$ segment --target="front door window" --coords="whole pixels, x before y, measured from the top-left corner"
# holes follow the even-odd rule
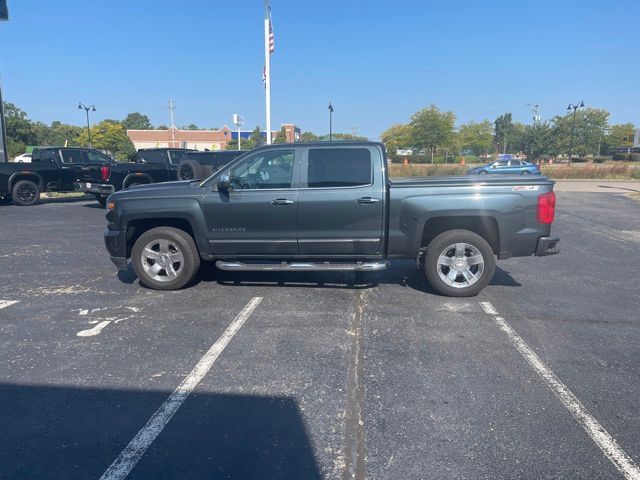
[[[293,173],[294,154],[293,150],[284,150],[282,151],[271,151],[261,152],[248,158],[244,161],[232,168],[230,172],[230,182],[232,190],[282,189],[292,188]]]

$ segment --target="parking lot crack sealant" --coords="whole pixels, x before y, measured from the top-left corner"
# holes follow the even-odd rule
[[[342,478],[344,480],[365,480],[365,434],[364,411],[364,387],[363,383],[364,375],[363,358],[364,360],[362,327],[363,313],[366,302],[366,294],[364,290],[359,290],[356,294],[355,304],[351,327],[352,346],[349,363],[347,382],[347,399],[345,417],[345,441],[344,450],[345,468]]]

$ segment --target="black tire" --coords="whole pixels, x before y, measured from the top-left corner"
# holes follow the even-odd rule
[[[102,208],[105,208],[107,199],[107,196],[106,196],[98,194],[97,193],[96,198],[99,204]]]
[[[14,204],[21,206],[28,206],[35,205],[38,201],[40,197],[40,188],[38,184],[30,180],[19,180],[13,187],[11,196]]]
[[[204,169],[197,161],[189,159],[182,159],[178,165],[177,174],[178,180],[196,180],[201,179],[206,177]]]
[[[200,257],[193,238],[183,230],[171,227],[156,227],[142,234],[135,243],[132,250],[132,262],[134,270],[141,283],[150,288],[160,290],[177,290],[190,283],[198,272],[200,265]],[[158,263],[159,271],[155,279],[150,270],[154,268],[156,261],[147,258],[143,259],[143,251],[148,245],[165,240],[169,242],[169,252],[175,255],[176,252],[182,254],[182,261],[173,263],[171,267],[177,274],[176,278],[170,279],[166,265],[171,259],[164,259],[162,264]],[[161,246],[157,251],[161,253]],[[159,280],[162,276],[167,278]]]
[[[484,289],[491,280],[495,270],[495,257],[492,248],[484,238],[473,232],[461,229],[445,231],[433,239],[427,247],[424,260],[424,269],[427,279],[434,290],[443,295],[453,297],[467,297],[474,296]],[[479,251],[483,261],[481,272],[479,264],[468,267],[473,275],[472,279],[475,283],[469,284],[462,272],[457,273],[454,266],[450,267],[439,265],[439,259],[441,254],[450,247],[462,243],[471,248],[465,249],[465,258],[475,257]],[[452,272],[456,280],[452,280],[451,285],[441,277],[447,277],[448,272]],[[481,275],[476,278],[478,271]]]
[[[486,171],[482,170],[478,173],[481,175],[486,175],[489,173]]]
[[[522,170],[521,175],[528,175],[531,173],[528,171],[523,171]]]

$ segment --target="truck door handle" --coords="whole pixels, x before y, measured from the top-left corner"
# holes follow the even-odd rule
[[[357,203],[366,204],[371,204],[378,203],[379,201],[379,199],[371,197],[362,197],[358,199],[357,198]]]
[[[281,198],[277,199],[276,199],[271,202],[274,205],[289,205],[294,204],[294,201],[289,199]]]

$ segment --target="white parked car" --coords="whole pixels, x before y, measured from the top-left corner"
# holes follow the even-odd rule
[[[32,159],[32,154],[30,153],[24,153],[24,154],[17,156],[14,158],[14,162],[21,163],[31,163]]]

